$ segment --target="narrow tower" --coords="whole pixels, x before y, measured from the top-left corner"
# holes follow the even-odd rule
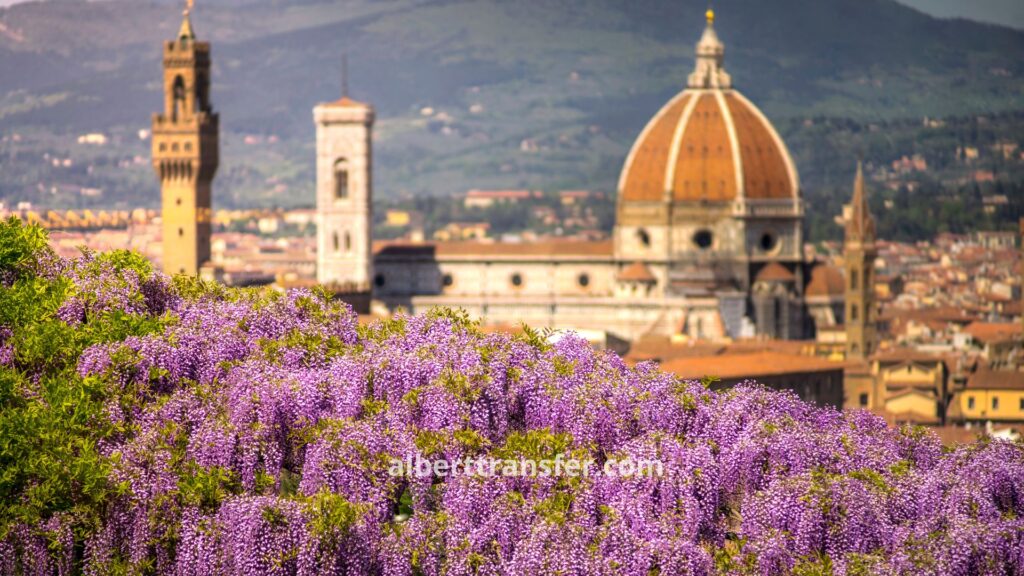
[[[210,257],[211,209],[211,186],[219,161],[219,120],[210,103],[210,43],[196,41],[190,20],[190,0],[177,38],[163,44],[163,80],[165,107],[163,113],[154,114],[152,147],[153,165],[161,184],[163,235],[163,268],[166,273],[196,275],[201,267]]]
[[[862,166],[858,162],[858,166],[849,218],[846,224],[844,249],[846,272],[846,315],[845,319],[846,335],[846,357],[853,359],[865,359],[875,351],[876,335],[876,310],[874,295],[874,282],[873,265],[877,254],[875,224],[870,214],[867,201]]]
[[[346,87],[344,78],[342,99],[333,102],[320,104],[313,109],[316,127],[317,169],[316,201],[317,205],[317,282],[353,291],[369,290],[372,273],[371,225],[372,221],[372,128],[374,120],[374,109],[370,105],[358,102],[348,97]]]

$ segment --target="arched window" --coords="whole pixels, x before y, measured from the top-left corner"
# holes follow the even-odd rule
[[[859,286],[859,275],[857,269],[852,269],[850,273],[850,290],[857,290]]]
[[[183,76],[177,76],[175,79],[172,91],[173,102],[172,103],[172,121],[177,122],[185,110],[185,104],[186,96]]]
[[[637,232],[637,237],[642,246],[647,247],[651,246],[651,239],[649,233],[644,229],[639,229]]]
[[[340,252],[339,238],[338,234],[339,233],[335,232],[332,235],[333,252]]]
[[[347,233],[346,231],[344,240],[345,246],[345,251],[349,253],[352,249],[352,244],[351,235],[348,231]]]
[[[859,310],[857,304],[851,304],[850,309],[850,321],[857,321],[859,314],[858,315]]]
[[[336,200],[341,200],[349,198],[348,164],[347,159],[341,158],[335,161],[334,168],[334,191]]]

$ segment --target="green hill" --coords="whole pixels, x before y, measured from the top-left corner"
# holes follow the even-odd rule
[[[703,24],[704,1],[529,0],[516,2],[440,0],[209,1],[193,17],[199,35],[214,42],[214,102],[222,117],[225,157],[216,187],[222,204],[310,203],[312,199],[312,105],[339,96],[340,54],[349,53],[353,96],[376,104],[379,112],[376,173],[378,191],[383,195],[456,192],[474,186],[588,187],[612,190],[626,151],[645,123],[670,96],[683,87]],[[994,26],[934,19],[891,0],[719,0],[717,28],[727,47],[726,64],[738,87],[779,123],[811,116],[848,117],[863,121],[991,113],[1019,109],[1024,98],[1024,33]],[[129,138],[160,105],[159,42],[172,36],[180,20],[177,6],[133,0],[69,1],[20,4],[0,11],[0,129],[39,135],[59,150],[66,136],[97,130],[127,135],[116,144],[121,155],[146,154],[145,145]],[[132,171],[105,173],[112,191],[129,181],[132,189],[106,195],[106,202],[154,203],[157,187],[144,165]],[[34,186],[10,154],[0,154],[0,198],[30,197]],[[244,145],[243,135],[277,136],[274,145]],[[793,148],[799,160],[813,151]]]

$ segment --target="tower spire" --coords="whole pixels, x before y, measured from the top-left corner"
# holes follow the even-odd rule
[[[688,87],[694,89],[726,89],[731,88],[731,77],[724,69],[723,65],[724,55],[724,45],[718,37],[714,27],[715,12],[709,7],[705,14],[707,24],[703,34],[696,46],[696,62],[694,72],[689,76]]]
[[[183,20],[178,35],[178,40],[194,40],[195,36],[190,19],[190,14],[194,4],[194,0],[186,0],[186,6],[183,12]]]
[[[869,209],[865,187],[862,161],[858,161],[851,206],[850,219],[847,225],[846,234],[847,240],[856,240],[862,242],[872,242],[875,238],[875,225]]]

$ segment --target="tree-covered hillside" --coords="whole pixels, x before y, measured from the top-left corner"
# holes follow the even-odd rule
[[[301,2],[255,1],[201,4],[193,19],[199,35],[214,42],[214,105],[221,111],[225,151],[217,188],[224,205],[312,201],[312,105],[339,96],[341,53],[349,54],[353,96],[373,102],[379,110],[376,173],[379,193],[446,193],[475,187],[590,188],[612,191],[627,148],[658,108],[685,84],[707,3],[659,0],[565,2],[553,0],[502,2],[494,0],[308,0]],[[963,21],[938,21],[890,0],[720,0],[718,30],[727,47],[726,64],[739,87],[777,122],[814,116],[850,118],[857,121],[995,113],[1019,108],[1024,92],[1024,32]],[[174,35],[181,18],[173,4],[120,0],[23,3],[0,11],[0,130],[77,154],[76,135],[94,130],[114,134],[111,147],[121,159],[148,154],[135,135],[160,105],[159,42]],[[111,169],[111,176],[97,179],[112,192],[108,205],[134,193],[138,204],[154,202],[157,184],[144,166]],[[0,198],[41,200],[66,174],[43,168],[28,181],[0,184]],[[0,164],[19,156],[43,166],[43,154],[8,141],[0,144]],[[22,164],[0,165],[6,173],[26,174]]]

